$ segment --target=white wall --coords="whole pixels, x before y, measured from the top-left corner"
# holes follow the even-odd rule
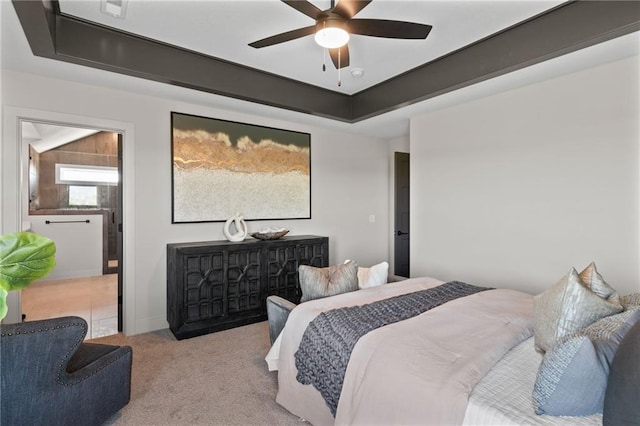
[[[573,266],[580,269],[593,259],[606,280],[623,294],[640,291],[639,256],[639,116],[639,57],[633,57],[413,118],[411,122],[411,274],[433,276],[446,280],[457,279],[479,284],[515,288],[537,293],[552,285]]]
[[[222,223],[171,224],[170,112],[174,111],[311,133],[312,181],[312,220],[249,222],[250,231],[266,226],[288,227],[292,235],[311,234],[328,236],[330,240],[330,263],[336,263],[350,257],[365,265],[388,259],[388,173],[388,145],[386,141],[278,120],[217,109],[170,99],[143,96],[101,87],[45,78],[11,71],[2,70],[3,107],[40,110],[131,123],[132,129],[125,137],[125,144],[134,144],[135,158],[135,186],[131,199],[136,223],[125,223],[125,231],[135,238],[135,252],[130,254],[135,264],[135,276],[125,281],[125,310],[127,305],[127,293],[134,304],[133,315],[125,316],[125,333],[134,334],[166,327],[166,244],[173,242],[202,241],[223,239]],[[16,175],[15,156],[9,155],[2,158],[3,173],[2,190],[3,206],[3,232],[13,232],[7,225],[20,222],[11,217],[17,209],[15,191]],[[3,151],[16,152],[15,128],[7,129],[5,120]],[[369,215],[375,215],[375,223],[369,222]]]

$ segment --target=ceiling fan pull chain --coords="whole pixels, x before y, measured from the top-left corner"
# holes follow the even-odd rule
[[[338,48],[338,87],[342,86],[341,85],[341,68],[340,64],[341,60],[341,48]]]
[[[322,68],[323,72],[326,71],[326,56],[327,48],[325,47],[323,47],[323,66]],[[323,29],[326,29],[326,22],[324,22],[323,25]]]
[[[322,71],[325,72],[326,70],[326,55],[327,49],[325,48],[323,48],[323,60]]]

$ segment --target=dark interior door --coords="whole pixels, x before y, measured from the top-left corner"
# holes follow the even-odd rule
[[[122,148],[123,138],[122,134],[118,134],[118,144],[117,148],[118,154],[118,171],[119,177],[118,182],[117,201],[115,210],[116,212],[117,234],[117,256],[118,260],[117,264],[118,286],[118,331],[122,333],[123,327],[123,243],[123,225],[122,221],[123,215],[123,194],[122,187],[123,175],[122,152]]]
[[[394,178],[395,196],[395,208],[394,257],[394,274],[403,277],[409,277],[410,265],[409,261],[410,253],[409,235],[410,229],[409,217],[410,203],[410,174],[409,153],[394,152],[394,166],[395,174]]]

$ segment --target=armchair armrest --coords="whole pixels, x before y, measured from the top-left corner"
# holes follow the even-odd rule
[[[297,306],[296,304],[276,295],[272,295],[267,297],[266,303],[269,326],[270,343],[273,344],[285,325],[290,312]]]
[[[109,369],[110,380],[114,381],[114,376],[120,376],[125,380],[117,387],[120,389],[119,393],[127,396],[126,400],[129,401],[130,391],[130,382],[132,358],[132,348],[129,346],[118,346],[90,343],[82,343],[67,365],[66,374],[60,374],[59,379],[60,383],[66,386],[78,384],[86,380],[91,379],[98,374],[103,374],[102,370]]]

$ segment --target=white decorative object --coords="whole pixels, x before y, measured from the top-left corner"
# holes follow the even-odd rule
[[[238,213],[226,221],[224,227],[223,231],[225,236],[229,241],[236,242],[243,241],[247,237],[248,233],[247,226],[242,215]],[[230,230],[232,224],[235,226],[236,232],[232,234]]]

